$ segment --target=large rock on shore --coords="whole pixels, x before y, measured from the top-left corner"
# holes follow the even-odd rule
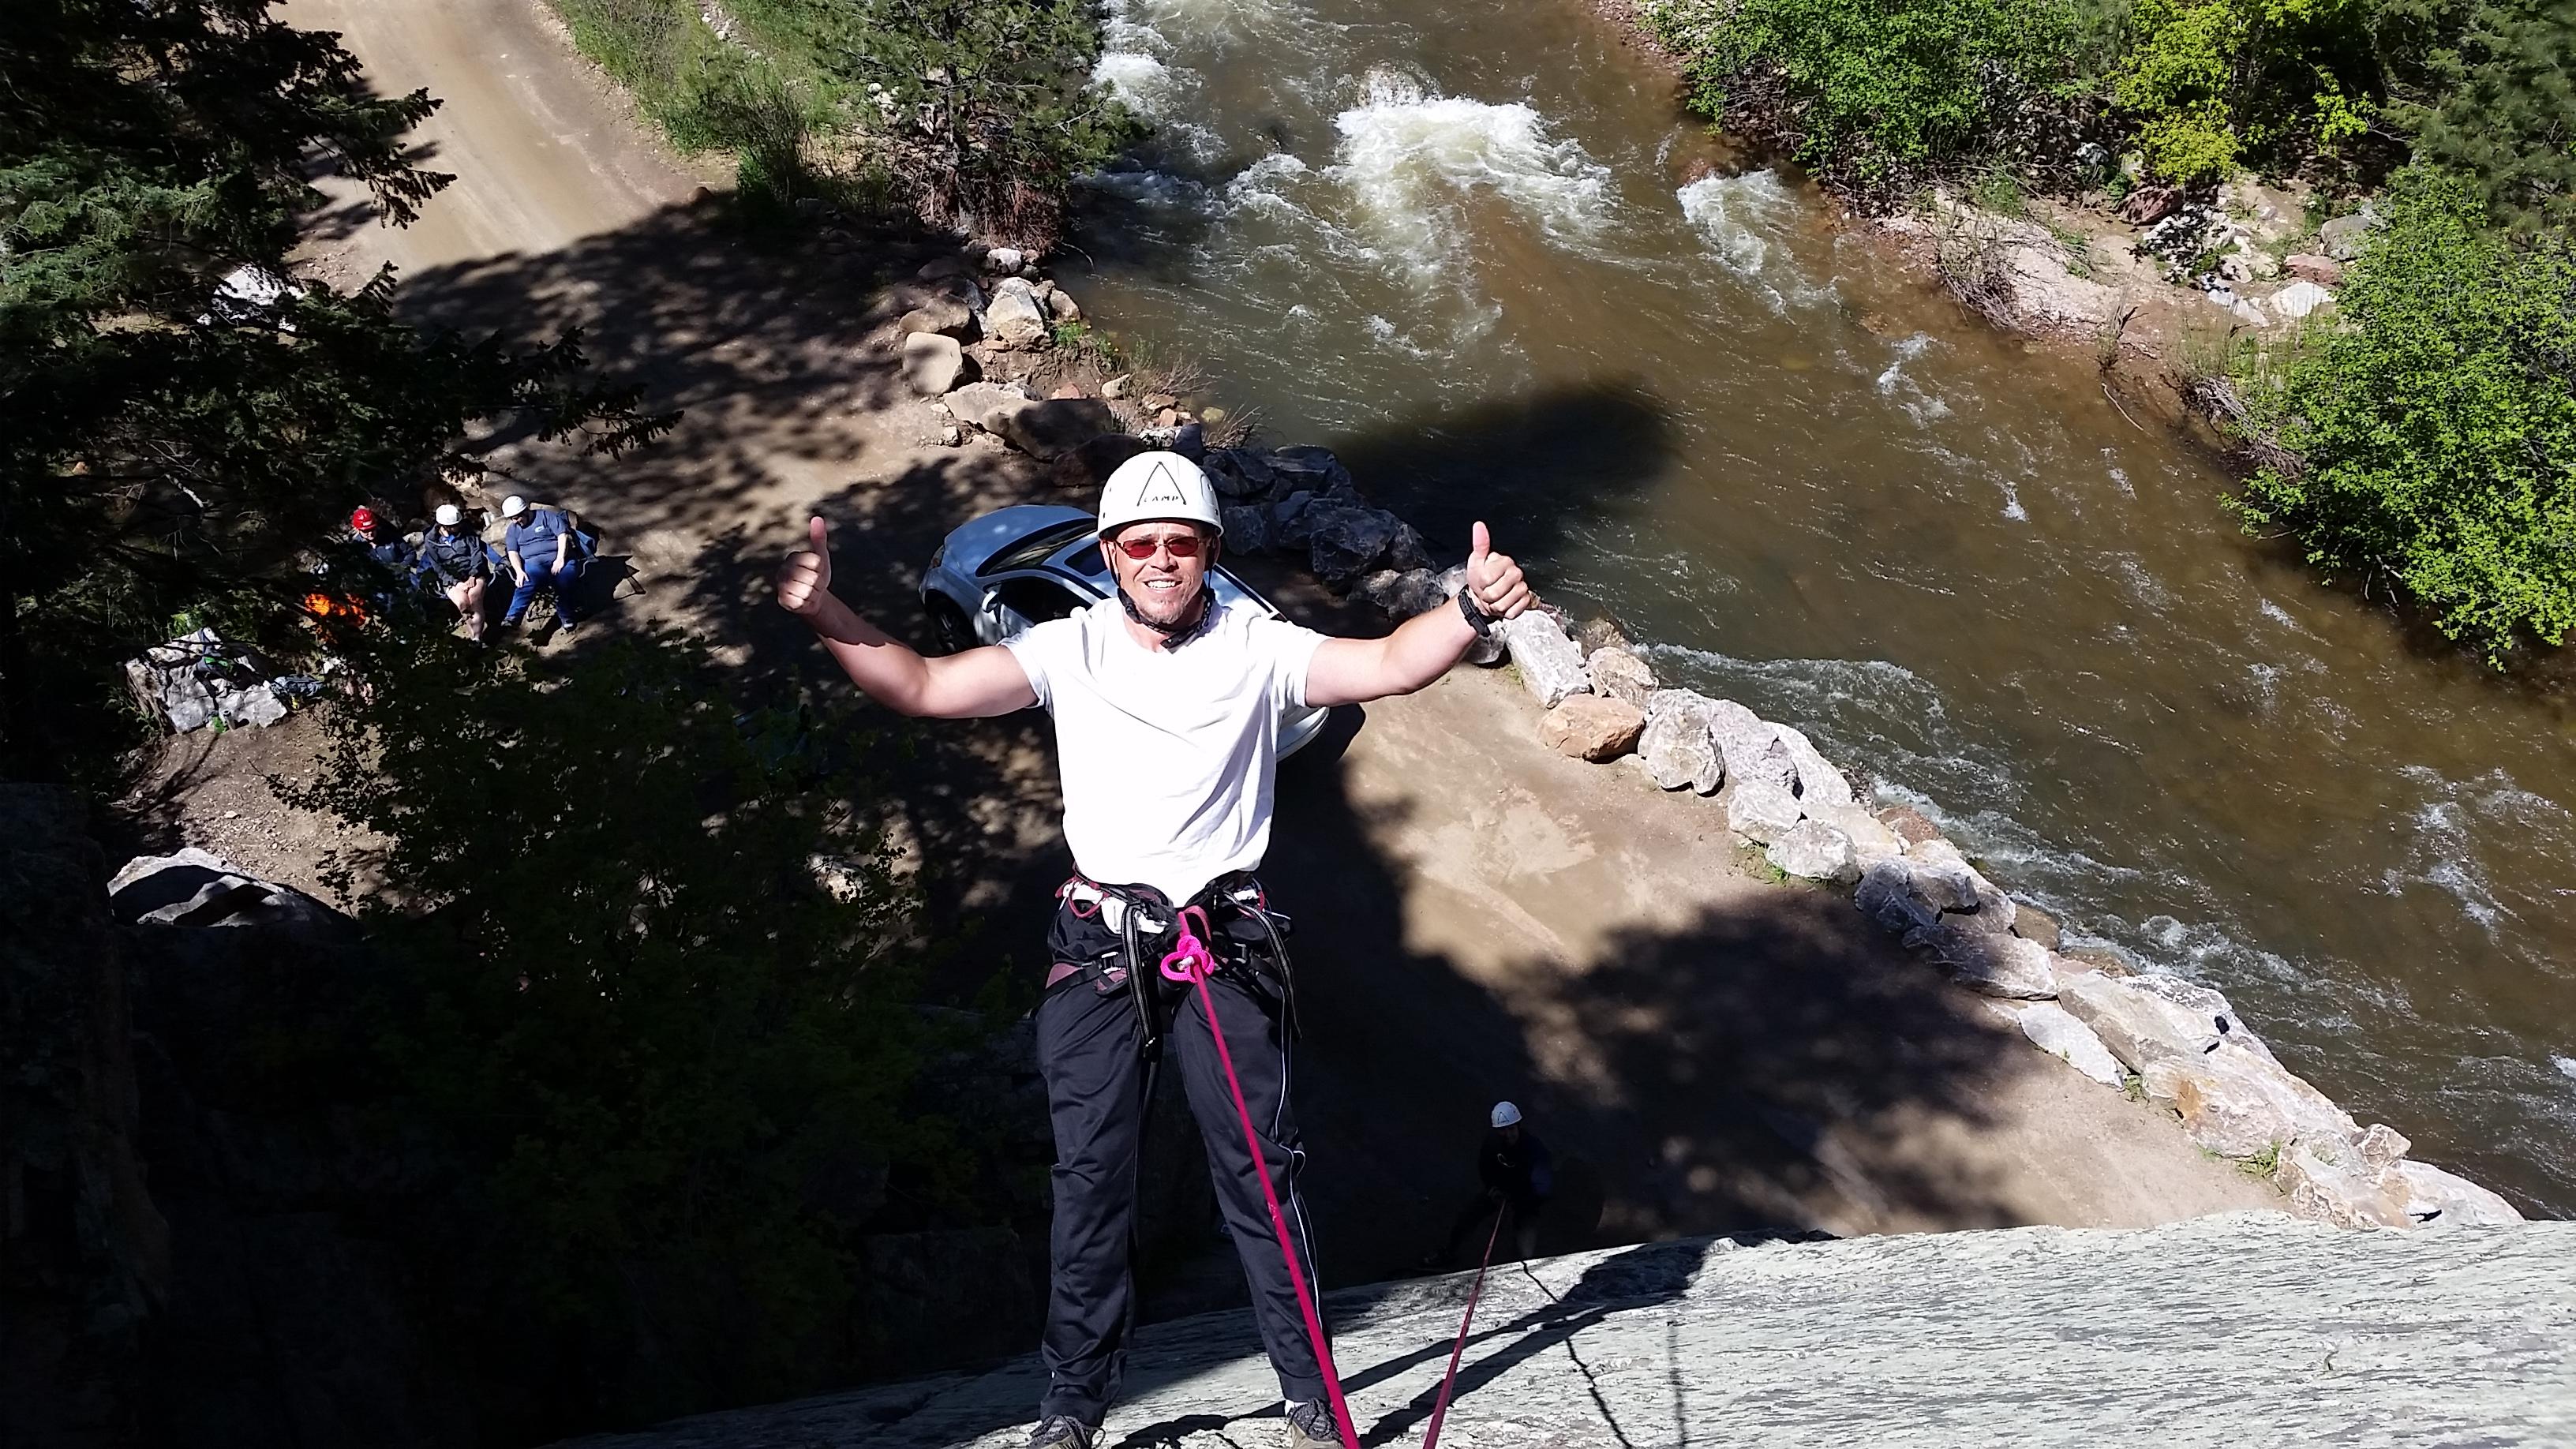
[[[1804,817],[1795,797],[1786,788],[1766,780],[1730,777],[1719,792],[1718,803],[1725,813],[1729,830],[1758,843],[1770,845],[1788,836]]]
[[[1710,711],[1717,702],[1689,690],[1659,690],[1650,695],[1646,706],[1648,719],[1638,750],[1653,779],[1662,789],[1673,790],[1688,787],[1703,795],[1714,794],[1725,780],[1723,764],[1709,730]]]
[[[1817,881],[1843,881],[1857,876],[1852,840],[1840,830],[1819,820],[1807,819],[1793,823],[1770,843],[1765,856],[1771,865],[1789,875]],[[1765,788],[1755,784],[1756,793]]]
[[[2131,1070],[2142,1072],[2148,1064],[2169,1059],[2199,1060],[2231,1039],[2259,1049],[2260,1044],[2220,993],[2173,976],[2156,974],[2122,977],[2091,973],[2071,979],[2062,999],[2067,1009],[2094,1030],[2115,1057]]]
[[[1624,700],[1644,711],[1659,685],[1650,666],[1625,646],[1609,645],[1593,648],[1586,657],[1586,669],[1595,692]]]
[[[1856,795],[1847,778],[1820,753],[1803,733],[1789,726],[1776,724],[1772,726],[1777,742],[1786,753],[1795,777],[1795,789],[1802,803],[1811,811],[1820,806],[1853,806],[1857,804]]]
[[[1733,700],[1712,700],[1709,712],[1709,730],[1723,759],[1726,775],[1736,781],[1757,780],[1795,793],[1798,781],[1795,763],[1788,748],[1775,729],[1747,707]]]
[[[1625,701],[1587,693],[1570,695],[1549,711],[1540,724],[1540,740],[1547,746],[1569,756],[1595,762],[1608,761],[1628,752],[1637,743],[1645,724],[1644,711]]]
[[[938,332],[925,330],[911,332],[904,335],[900,371],[907,386],[918,396],[939,397],[974,378],[971,361],[956,339]]]
[[[1513,619],[1496,622],[1491,630],[1501,638],[1526,687],[1546,708],[1553,708],[1571,695],[1591,692],[1580,651],[1554,618],[1534,608]]]
[[[2429,1164],[2403,1160],[2395,1165],[2405,1185],[2409,1218],[2424,1227],[2496,1227],[2525,1222],[2524,1216],[2500,1195],[2466,1179]]]
[[[2055,1001],[2035,1002],[2014,1012],[2015,1023],[2033,1045],[2062,1059],[2081,1074],[2102,1085],[2116,1088],[2122,1084],[2124,1073],[2120,1063],[2091,1029]]]
[[[985,333],[1008,348],[1027,348],[1040,346],[1052,337],[1052,328],[1047,310],[1029,282],[1017,277],[1006,277],[995,284],[984,310]]]
[[[1983,995],[2006,999],[2043,1000],[2059,995],[2059,984],[2050,955],[2043,947],[2017,937],[1964,930],[1945,924],[1908,932],[1905,944],[1925,951],[1948,970],[1953,980]]]

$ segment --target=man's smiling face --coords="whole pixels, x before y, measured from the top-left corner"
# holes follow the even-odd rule
[[[1184,623],[1203,587],[1207,568],[1213,563],[1219,540],[1194,523],[1151,519],[1124,527],[1102,545],[1115,578],[1144,619],[1167,626]],[[1175,552],[1175,543],[1189,555]],[[1132,556],[1141,548],[1146,557]]]

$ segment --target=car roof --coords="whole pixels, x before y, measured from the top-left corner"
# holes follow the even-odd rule
[[[972,559],[971,570],[979,579],[985,577],[984,566],[997,556],[1049,530],[1093,522],[1095,514],[1065,505],[1030,504],[1005,506],[954,529],[946,542],[950,559],[961,564]],[[1043,571],[1077,587],[1094,599],[1109,597],[1109,589],[1096,570],[1080,567],[1094,546],[1094,535],[1087,531],[1073,535],[1047,556]],[[1275,616],[1279,610],[1220,564],[1210,576],[1221,603],[1245,598]]]

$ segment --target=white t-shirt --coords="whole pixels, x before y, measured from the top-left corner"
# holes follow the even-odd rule
[[[1225,607],[1209,630],[1173,651],[1148,650],[1130,637],[1121,604],[1114,596],[1065,618],[1040,623],[1006,642],[1056,726],[1068,843],[1080,872],[1106,884],[1150,884],[1179,904],[1225,873],[1258,867],[1266,849],[1272,819],[1279,725],[1283,710],[1304,704],[1308,665],[1323,636],[1238,600]]]

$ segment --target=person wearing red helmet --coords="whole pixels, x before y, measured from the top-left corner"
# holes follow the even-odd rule
[[[369,557],[378,565],[397,577],[416,583],[411,564],[411,548],[398,532],[387,527],[370,507],[362,505],[353,510],[349,518],[351,536],[367,550]]]

